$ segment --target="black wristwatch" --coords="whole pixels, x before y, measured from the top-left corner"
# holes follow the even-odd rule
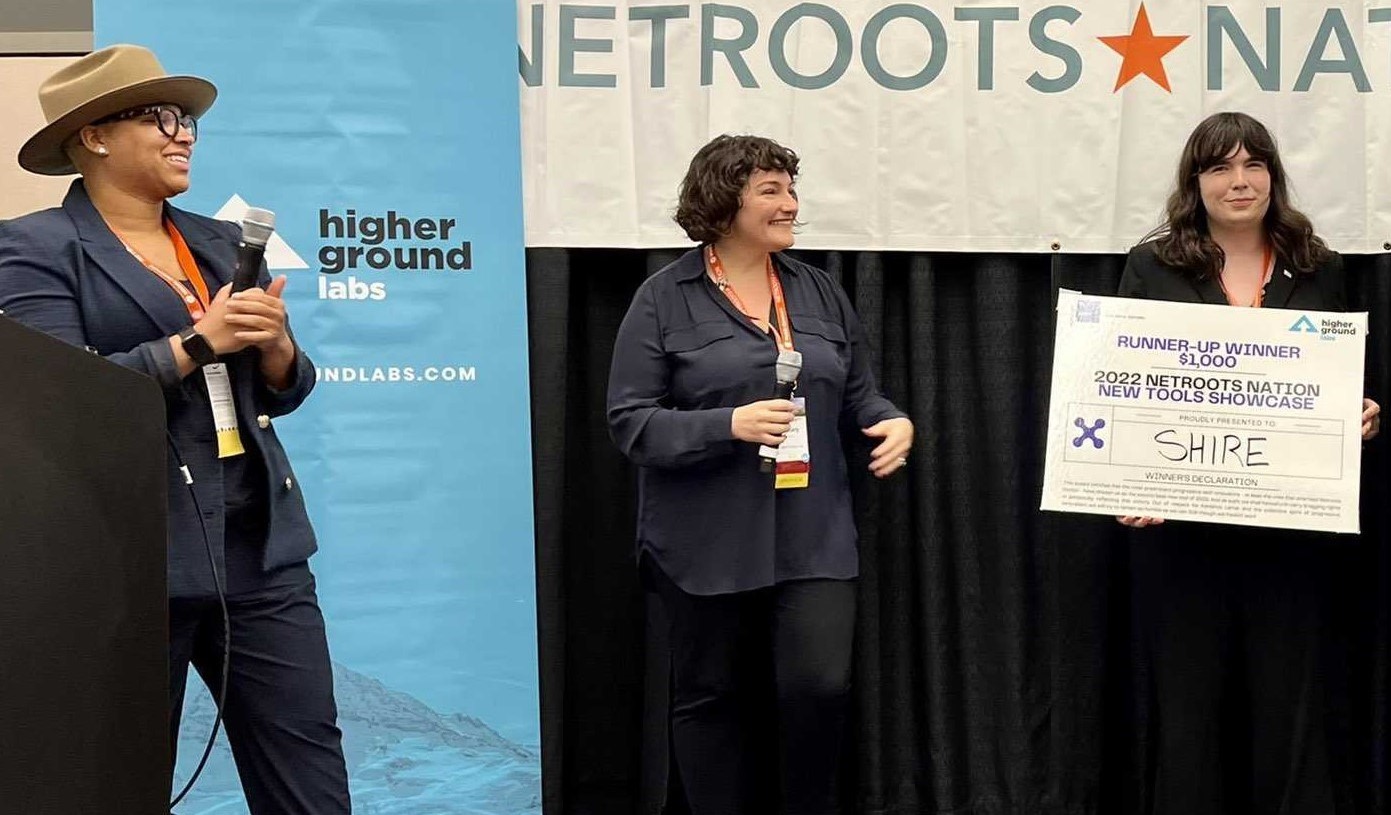
[[[191,325],[182,329],[178,334],[184,350],[193,361],[200,367],[218,362],[218,357],[205,336],[196,330],[196,326]]]

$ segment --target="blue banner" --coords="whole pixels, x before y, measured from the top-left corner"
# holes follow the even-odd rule
[[[220,89],[218,102],[200,123],[191,190],[175,204],[236,221],[248,204],[275,210],[279,224],[267,258],[273,274],[285,273],[291,325],[318,368],[318,387],[304,408],[277,422],[310,506],[322,550],[313,560],[326,617],[355,810],[368,813],[523,813],[540,811],[539,732],[515,4],[509,0],[386,0],[196,3],[167,0],[98,0],[95,19],[97,46],[128,42],[151,46],[170,72],[204,75]],[[234,767],[224,742],[180,814],[245,812]],[[208,692],[193,680],[179,744],[179,781],[197,761],[213,719]]]

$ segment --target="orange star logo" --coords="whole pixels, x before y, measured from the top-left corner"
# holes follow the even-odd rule
[[[1171,51],[1188,38],[1188,36],[1154,36],[1145,6],[1142,2],[1130,34],[1097,38],[1121,56],[1123,60],[1113,92],[1118,91],[1133,79],[1142,74],[1148,77],[1167,92],[1172,93],[1162,59]]]

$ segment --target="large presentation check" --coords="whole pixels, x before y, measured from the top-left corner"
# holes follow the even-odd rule
[[[1064,289],[1059,295],[1042,509],[1341,532],[1358,532],[1361,408],[1367,314],[1230,307],[1084,295]]]

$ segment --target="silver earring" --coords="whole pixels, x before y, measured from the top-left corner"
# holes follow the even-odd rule
[[[104,156],[108,155],[108,151],[106,147],[100,145],[97,150],[98,155]]]

